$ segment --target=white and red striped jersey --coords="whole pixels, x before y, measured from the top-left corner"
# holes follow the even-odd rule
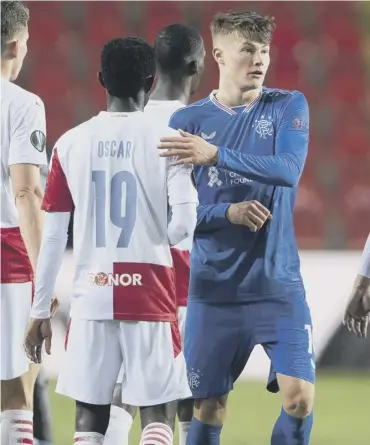
[[[97,116],[68,132],[56,143],[54,150],[42,208],[48,212],[59,212],[63,214],[74,211],[74,230],[73,234],[75,266],[74,287],[71,308],[71,317],[96,320],[113,319],[151,321],[172,321],[176,319],[175,283],[167,229],[168,215],[168,206],[178,206],[191,203],[194,225],[197,200],[197,194],[191,179],[192,166],[181,166],[171,167],[168,160],[159,156],[157,147],[161,137],[179,134],[165,125],[158,125],[146,114],[141,112],[123,113],[102,112]],[[36,289],[33,317],[49,307],[41,304],[46,292],[50,298],[53,285],[45,284],[50,282],[49,275],[56,275],[45,252],[47,246],[42,246],[36,276]],[[52,236],[48,241],[52,246]]]
[[[175,272],[176,284],[176,290],[177,306],[187,306],[188,289],[190,270],[190,253],[193,237],[192,235],[172,248],[171,250]],[[185,105],[179,101],[173,100],[164,101],[160,100],[150,100],[145,108],[145,112],[159,125],[167,125],[173,113]]]
[[[21,164],[47,165],[46,152],[46,126],[44,105],[40,98],[5,79],[1,77],[1,283],[17,283],[30,281],[32,277],[32,270],[25,246],[19,230],[18,213],[15,204],[15,198],[13,193],[10,175],[10,165]]]

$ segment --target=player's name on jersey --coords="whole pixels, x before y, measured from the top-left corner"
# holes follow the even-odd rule
[[[100,286],[119,286],[119,285],[127,287],[128,286],[142,286],[142,275],[137,273],[129,274],[117,274],[100,272],[95,274],[90,272],[88,275],[88,280],[89,284]]]
[[[104,141],[98,141],[98,157],[105,157],[128,158],[130,158],[132,154],[132,145],[133,145],[131,141],[113,140],[108,140]]]

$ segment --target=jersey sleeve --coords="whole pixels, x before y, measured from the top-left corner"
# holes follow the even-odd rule
[[[13,121],[11,124],[12,128],[10,140],[9,157],[9,165],[22,164],[47,165],[46,146],[46,124],[44,104],[37,96],[28,99],[27,103],[18,108],[16,112],[11,116]]]
[[[307,102],[303,94],[297,92],[292,97],[286,106],[277,128],[277,132],[275,144],[275,155],[258,156],[252,155],[245,155],[235,150],[231,150],[225,147],[218,147],[218,160],[217,167],[239,174],[249,179],[255,180],[261,183],[278,186],[293,187],[297,185],[303,170],[308,150],[309,132],[309,111]]]
[[[72,212],[74,207],[72,196],[68,185],[67,180],[60,161],[57,148],[54,148],[53,155],[51,161],[51,166],[48,174],[43,202],[41,208],[47,212]]]
[[[45,319],[50,317],[50,313],[51,301],[58,273],[61,266],[67,242],[69,221],[70,221],[70,213],[47,213],[45,217],[43,235],[36,271],[35,284],[35,293],[30,315],[32,318]]]
[[[217,203],[219,204],[202,205],[198,205],[197,210],[197,216],[196,233],[203,233],[221,229],[230,225],[231,224],[226,216],[227,211],[230,205],[229,203]]]

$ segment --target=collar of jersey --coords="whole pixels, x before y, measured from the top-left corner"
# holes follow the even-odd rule
[[[101,111],[99,114],[99,116],[115,117],[124,116],[130,116],[143,114],[143,111],[127,112],[117,112]]]
[[[216,97],[217,90],[213,90],[210,95],[210,99],[213,104],[222,110],[231,115],[234,115],[241,114],[234,110],[239,109],[243,107],[244,107],[243,111],[240,113],[248,113],[259,100],[261,96],[262,91],[259,94],[252,102],[245,106],[243,106],[243,105],[231,108],[224,105],[219,102]]]

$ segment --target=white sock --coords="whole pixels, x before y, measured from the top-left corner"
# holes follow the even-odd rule
[[[33,441],[33,445],[52,445],[52,443],[50,442],[41,440],[34,438]]]
[[[186,441],[189,429],[191,422],[189,421],[185,422],[179,422],[179,445],[186,445]]]
[[[33,412],[24,410],[6,410],[1,413],[1,444],[27,443],[32,445],[33,441]]]
[[[33,412],[19,409],[13,409],[11,410],[3,411],[1,414],[1,444],[24,443],[33,444]]]
[[[170,427],[164,424],[160,423],[151,423],[144,428],[141,436],[140,445],[173,445],[173,432]]]
[[[129,434],[133,421],[132,416],[125,410],[117,406],[112,405],[111,408],[109,425],[106,433],[104,441],[104,445],[128,445]]]
[[[74,436],[74,444],[77,445],[103,445],[104,441],[104,436],[98,433],[92,432],[76,432]]]

